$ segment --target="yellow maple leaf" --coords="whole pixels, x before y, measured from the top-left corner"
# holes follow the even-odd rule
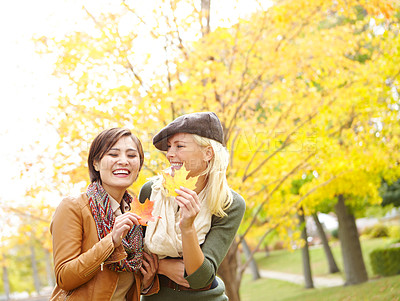
[[[189,189],[193,190],[196,188],[196,184],[198,177],[199,176],[187,178],[189,171],[186,170],[185,166],[182,166],[179,170],[175,170],[174,175],[174,176],[164,171],[162,171],[162,173],[164,180],[163,185],[168,191],[168,195],[174,197],[178,195],[175,191],[175,189],[180,189],[181,186]]]

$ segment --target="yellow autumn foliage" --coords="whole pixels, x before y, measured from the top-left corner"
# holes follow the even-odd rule
[[[146,155],[143,169],[131,189],[136,194],[147,179],[169,165],[164,155],[154,149],[151,139],[158,130],[181,114],[208,110],[218,113],[224,128],[225,140],[230,156],[228,179],[230,186],[244,196],[248,208],[242,227],[256,227],[265,219],[271,227],[279,224],[278,231],[290,244],[296,241],[297,207],[302,205],[307,213],[311,213],[327,203],[332,204],[338,194],[346,194],[348,206],[360,207],[379,203],[378,187],[382,178],[394,181],[399,177],[399,143],[398,104],[393,91],[399,91],[398,68],[400,64],[398,22],[393,16],[400,6],[393,1],[339,0],[334,2],[321,0],[279,1],[267,9],[262,9],[228,27],[217,27],[202,38],[199,29],[199,12],[192,0],[162,1],[143,19],[137,17],[137,4],[132,1],[123,2],[119,11],[89,16],[86,30],[71,33],[60,39],[46,38],[47,50],[59,53],[54,74],[64,81],[51,120],[60,134],[59,151],[54,161],[59,175],[73,183],[87,181],[86,157],[90,142],[97,133],[107,127],[120,126],[131,128],[142,141]],[[297,195],[290,195],[291,183],[305,174],[313,174],[312,180],[304,184]],[[120,31],[123,18],[133,19],[132,27]],[[255,230],[246,234],[258,238],[262,231]],[[183,6],[187,12],[176,19],[176,13]],[[259,223],[250,223],[253,218]]]

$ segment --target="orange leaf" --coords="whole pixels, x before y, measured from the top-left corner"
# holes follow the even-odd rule
[[[139,221],[141,225],[146,226],[148,221],[154,221],[155,218],[161,218],[160,216],[156,217],[152,215],[153,208],[154,206],[154,202],[153,202],[148,199],[146,199],[144,203],[139,202],[139,200],[135,198],[134,199],[131,204],[131,211],[136,214],[140,216],[141,218]]]

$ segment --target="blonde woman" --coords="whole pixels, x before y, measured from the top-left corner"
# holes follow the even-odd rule
[[[166,151],[166,156],[171,165],[170,170],[172,174],[183,166],[189,171],[189,176],[199,176],[194,191],[184,187],[176,190],[177,197],[170,196],[163,186],[163,176],[157,176],[143,186],[139,196],[141,203],[147,198],[155,202],[153,215],[160,215],[161,219],[149,223],[145,235],[145,246],[151,252],[158,255],[159,260],[158,275],[160,286],[159,292],[150,296],[142,296],[142,300],[213,300],[217,301],[228,300],[225,291],[224,283],[216,275],[219,266],[226,254],[235,236],[244,214],[245,208],[245,202],[241,196],[229,188],[226,178],[226,171],[228,163],[228,153],[223,144],[224,140],[222,126],[216,114],[212,112],[200,112],[181,116],[169,124],[153,137],[153,143],[158,150]]]

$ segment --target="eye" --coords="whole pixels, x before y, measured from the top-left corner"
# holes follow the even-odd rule
[[[112,157],[116,157],[119,156],[115,153],[109,153],[108,155]]]
[[[185,146],[183,145],[179,145],[178,143],[177,148],[183,148]]]
[[[137,154],[131,154],[127,156],[130,158],[136,158],[137,156]]]

